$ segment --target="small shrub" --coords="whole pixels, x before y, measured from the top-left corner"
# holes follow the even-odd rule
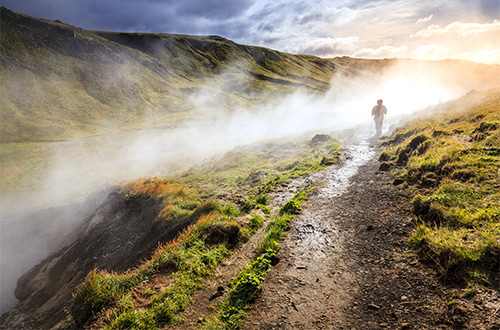
[[[256,198],[256,202],[257,204],[266,205],[269,203],[268,200],[267,196],[266,194],[262,194],[260,195]]]
[[[279,214],[281,215],[288,214],[293,215],[297,214],[301,211],[301,207],[299,203],[297,201],[293,200],[290,200],[280,209]]]
[[[212,213],[216,211],[219,211],[220,207],[219,203],[215,201],[209,201],[201,204],[195,209],[191,216],[192,219],[197,219],[204,215]]]
[[[268,207],[264,205],[260,204],[259,203],[256,207],[256,208],[261,210],[266,214],[271,214],[271,209]]]
[[[378,160],[378,161],[382,162],[386,162],[390,160],[391,160],[391,155],[388,151],[384,151],[379,155]]]
[[[328,166],[333,165],[338,163],[339,159],[339,157],[337,156],[325,156],[321,159],[320,164],[324,166]]]
[[[406,146],[404,149],[399,152],[397,162],[400,165],[406,165],[406,164],[410,158],[413,152],[417,150],[421,144],[429,139],[427,135],[422,133],[413,138]],[[428,148],[428,144],[426,147],[422,147],[421,153],[424,153]]]
[[[242,308],[253,302],[257,295],[262,289],[261,282],[265,279],[260,275],[255,272],[248,270],[239,276],[232,284],[233,287],[229,294],[229,303],[234,307],[238,308]]]
[[[228,204],[221,208],[220,211],[221,213],[226,215],[230,217],[236,217],[240,215],[241,213],[241,211],[233,204]]]
[[[264,220],[261,216],[257,215],[255,215],[248,218],[248,219],[250,223],[250,228],[254,231],[255,231],[260,228],[261,228],[264,222]]]
[[[233,248],[237,245],[241,238],[240,227],[237,223],[233,222],[220,222],[212,225],[205,230],[204,234],[204,240],[206,244],[211,245],[216,245],[224,243],[228,245],[229,248]]]
[[[248,212],[253,209],[255,208],[256,204],[255,198],[252,196],[250,196],[245,202],[242,208],[242,209],[244,212]]]

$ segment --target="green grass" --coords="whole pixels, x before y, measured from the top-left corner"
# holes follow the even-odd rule
[[[223,258],[228,255],[227,248],[223,245],[216,248],[207,248],[201,240],[193,240],[190,246],[177,257],[183,261],[178,264],[179,270],[168,279],[173,282],[167,289],[160,293],[153,295],[150,300],[151,302],[147,309],[137,310],[130,296],[122,297],[118,302],[118,306],[106,315],[106,319],[103,323],[104,327],[110,329],[151,329],[164,327],[166,325],[181,321],[178,314],[191,304],[193,294],[201,288],[203,278],[210,275]]]
[[[103,309],[108,308],[100,320],[102,327],[114,329],[143,328],[157,328],[180,320],[175,316],[190,304],[193,293],[201,288],[202,280],[211,274],[217,265],[228,255],[231,248],[221,235],[219,244],[207,244],[207,235],[215,223],[228,223],[231,217],[214,212],[200,217],[197,223],[186,230],[174,241],[159,247],[152,258],[136,269],[122,274],[109,273],[104,271],[94,270],[78,288],[74,295],[72,315],[77,324],[82,325],[97,316]],[[170,284],[166,289],[152,292],[152,288],[142,289],[141,285],[163,272],[172,272],[168,280]],[[147,310],[140,311],[136,310],[132,296],[138,290],[148,290],[150,306]]]
[[[219,161],[214,161],[169,179],[157,177],[136,179],[125,184],[120,192],[129,197],[162,200],[162,208],[157,220],[165,224],[182,221],[193,224],[170,243],[159,246],[151,258],[135,269],[122,273],[111,273],[96,269],[90,273],[74,294],[72,314],[76,324],[83,325],[93,321],[96,327],[112,329],[136,329],[159,328],[183,322],[179,316],[192,301],[193,294],[202,288],[204,280],[212,275],[215,268],[237,248],[240,243],[250,238],[266,222],[262,216],[255,214],[247,216],[246,220],[235,222],[236,218],[260,208],[269,217],[268,198],[267,193],[286,183],[291,178],[321,170],[327,165],[320,163],[325,156],[337,159],[339,142],[333,141],[312,145],[306,140],[297,139],[282,145],[276,142],[237,148],[238,152],[230,152]],[[256,261],[245,269],[240,277],[234,280],[231,305],[241,309],[248,304],[257,293],[264,274],[276,260],[275,256],[292,215],[300,211],[300,203],[306,198],[306,192],[300,192],[294,199],[283,206],[279,213],[267,226],[265,237],[258,245]],[[152,286],[156,279],[164,284],[162,289]],[[263,177],[254,174],[257,169],[269,173]],[[225,312],[231,320],[239,319],[229,310]],[[238,185],[234,184],[234,176],[244,178]],[[242,200],[231,198],[232,194],[239,195]]]
[[[244,319],[249,308],[262,290],[262,285],[265,279],[265,274],[278,262],[277,255],[280,248],[280,244],[289,228],[290,219],[299,212],[301,203],[306,198],[307,192],[300,192],[294,198],[283,205],[267,226],[265,235],[256,248],[256,257],[242,270],[238,276],[231,281],[231,289],[226,297],[219,304],[216,313],[206,317],[206,321],[202,324],[201,328],[204,329],[220,330],[225,329],[238,329],[239,325]]]
[[[393,163],[398,179],[411,191],[417,192],[412,201],[413,212],[416,217],[416,229],[410,240],[411,245],[417,250],[422,259],[431,265],[437,270],[440,277],[446,280],[457,280],[465,283],[476,282],[486,285],[499,285],[500,227],[500,97],[497,91],[470,94],[459,100],[439,106],[436,113],[428,117],[422,116],[396,132],[386,143],[389,147],[380,157]],[[426,137],[410,148],[411,143],[419,136]],[[404,162],[399,160],[405,153],[408,157]]]
[[[188,186],[211,194],[222,191],[237,193],[243,193],[250,192],[251,198],[248,202],[249,206],[259,205],[266,205],[258,199],[263,197],[267,192],[277,186],[286,184],[290,179],[302,176],[319,171],[329,165],[338,161],[340,143],[334,139],[330,141],[313,145],[308,142],[313,134],[300,136],[289,141],[284,140],[263,142],[244,147],[240,147],[228,153],[221,158],[200,167],[193,167],[189,171],[177,174],[173,177]],[[331,163],[321,163],[324,157],[331,159]]]

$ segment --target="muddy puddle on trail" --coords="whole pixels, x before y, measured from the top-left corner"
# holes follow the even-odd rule
[[[340,195],[345,192],[349,185],[350,178],[357,173],[359,167],[375,157],[376,152],[373,146],[373,142],[367,139],[365,139],[357,144],[349,146],[346,149],[347,158],[344,164],[339,167],[313,175],[313,180],[318,180],[326,184],[319,191],[318,197],[323,198],[331,198]]]
[[[343,150],[344,160],[338,166],[332,166],[321,172],[313,174],[305,178],[298,178],[294,180],[284,189],[278,191],[270,196],[273,206],[281,206],[289,200],[293,198],[298,191],[304,187],[311,186],[321,187],[317,195],[322,198],[330,198],[341,195],[349,186],[349,181],[352,176],[357,173],[359,167],[375,157],[376,152],[375,147],[376,141],[372,138],[368,136],[361,136],[356,143],[349,145]]]
[[[347,289],[352,281],[352,273],[340,271],[350,266],[342,257],[343,236],[337,225],[339,218],[343,216],[341,209],[335,207],[336,199],[348,189],[351,177],[355,175],[361,166],[374,158],[376,154],[374,143],[366,138],[357,143],[347,146],[343,153],[345,158],[341,164],[330,167],[305,179],[297,179],[283,191],[272,197],[281,204],[292,198],[301,187],[317,187],[313,193],[304,204],[301,214],[293,219],[287,238],[283,242],[279,255],[280,261],[270,273],[264,285],[264,289],[249,315],[247,323],[241,329],[322,329],[327,322],[331,327],[333,319],[342,324],[342,307],[350,302],[353,293]]]

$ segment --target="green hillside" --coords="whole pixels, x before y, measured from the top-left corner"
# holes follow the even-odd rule
[[[326,92],[331,77],[336,70],[331,62],[311,56],[295,56],[263,48],[243,46],[220,37],[199,37],[159,34],[140,34],[93,32],[53,21],[38,19],[1,8],[1,58],[0,79],[2,83],[0,103],[2,142],[51,140],[72,137],[77,133],[90,134],[114,128],[144,125],[169,126],[187,118],[195,106],[188,101],[191,96],[210,96],[218,101],[203,106],[208,113],[213,108],[253,107],[267,96],[275,96],[301,88],[315,92]]]
[[[446,103],[410,121],[384,143],[389,148],[381,154],[380,159],[392,167],[396,175],[395,184],[402,185],[413,198],[412,207],[416,220],[416,229],[409,243],[417,249],[422,259],[434,267],[441,278],[452,281],[487,284],[498,288],[499,279],[500,231],[500,94],[498,89],[485,92],[472,92],[455,101]]]
[[[14,12],[1,7],[0,107],[0,142],[18,142],[51,141],[105,133],[119,129],[145,127],[171,127],[182,121],[199,115],[199,111],[209,116],[240,108],[251,109],[277,97],[299,90],[311,93],[324,93],[329,90],[332,77],[368,76],[376,87],[384,70],[400,64],[399,73],[406,75],[431,71],[442,81],[478,88],[484,84],[499,84],[500,66],[479,64],[463,61],[444,61],[428,62],[395,59],[373,60],[343,58],[325,59],[312,56],[288,54],[266,48],[241,45],[217,36],[195,36],[160,34],[120,33],[89,31],[55,21],[40,19]]]
[[[0,35],[0,173],[3,179],[0,188],[3,194],[37,190],[48,173],[55,155],[64,155],[81,162],[87,158],[90,149],[100,157],[113,158],[115,154],[134,142],[134,133],[144,129],[154,132],[166,131],[194,118],[199,122],[212,117],[221,117],[241,108],[255,112],[266,111],[269,107],[262,106],[296,91],[317,95],[332,95],[332,89],[344,86],[344,78],[352,78],[356,82],[363,81],[362,88],[375,87],[384,82],[386,71],[406,77],[417,77],[421,73],[466,91],[472,88],[480,89],[489,86],[500,86],[500,65],[486,65],[457,60],[435,61],[419,61],[407,59],[368,60],[345,57],[326,59],[310,56],[288,54],[266,48],[241,45],[217,36],[197,36],[89,31],[55,21],[40,19],[14,12],[2,7]]]

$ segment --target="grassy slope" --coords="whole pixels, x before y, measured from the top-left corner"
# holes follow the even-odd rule
[[[434,266],[442,278],[499,286],[500,225],[500,89],[481,93],[473,92],[455,101],[443,104],[398,130],[386,143],[390,148],[381,155],[381,159],[392,163],[398,176],[396,183],[406,185],[408,190],[415,195],[412,203],[417,225],[410,242],[418,251],[422,259]]]
[[[288,54],[264,48],[240,45],[220,37],[158,34],[137,34],[88,31],[54,21],[39,19],[1,8],[0,120],[0,172],[4,179],[0,184],[1,192],[19,192],[38,188],[46,175],[52,155],[68,152],[68,144],[58,142],[65,139],[78,140],[91,136],[84,144],[100,145],[99,138],[122,140],[133,130],[142,128],[169,129],[202,113],[207,116],[222,115],[239,107],[252,108],[286,94],[299,90],[321,94],[328,90],[332,76],[375,76],[399,63],[410,64],[400,69],[400,74],[409,74],[408,70],[425,71],[430,68],[440,77],[449,77],[450,81],[477,81],[479,85],[500,78],[500,66],[489,66],[460,61],[423,62],[408,60],[368,60],[347,58],[323,59],[312,56]],[[99,152],[114,154],[113,148]],[[77,152],[79,141],[71,152]]]
[[[158,221],[171,221],[181,217],[197,217],[197,222],[174,241],[159,247],[152,257],[136,269],[122,274],[116,274],[98,270],[90,273],[76,291],[72,315],[77,324],[85,324],[90,321],[98,322],[91,327],[120,329],[127,328],[157,328],[181,322],[179,315],[191,302],[191,296],[203,286],[203,280],[213,274],[214,269],[244,241],[248,239],[265,222],[260,215],[246,216],[251,210],[260,209],[269,214],[266,194],[291,178],[319,170],[338,160],[338,142],[334,140],[310,145],[307,140],[299,139],[287,143],[271,142],[230,153],[219,162],[212,162],[176,177],[176,182],[158,178],[137,180],[126,185],[123,190],[128,194],[164,199],[165,207]],[[253,286],[240,288],[244,292],[233,292],[232,299],[245,299],[236,305],[238,317],[232,316],[233,323],[238,321],[244,313],[250,300],[241,296],[249,294],[249,290],[258,290],[264,272],[270,269],[273,255],[277,252],[279,240],[282,236],[289,220],[303,198],[303,194],[297,198],[297,202],[289,203],[269,225],[268,233],[258,247],[256,261],[235,282],[235,291],[242,285],[242,277],[254,276],[259,281]],[[262,173],[256,176],[256,168]]]
[[[97,32],[88,31],[57,22],[38,19],[1,8],[1,58],[0,79],[2,83],[0,106],[2,141],[37,141],[71,137],[77,133],[86,135],[111,128],[144,125],[170,125],[179,120],[178,113],[188,118],[194,106],[188,102],[191,95],[216,95],[218,101],[214,104],[204,104],[208,113],[210,108],[233,107],[252,107],[267,97],[279,95],[301,88],[324,93],[336,67],[329,61],[310,56],[296,56],[256,47],[243,46],[219,37],[196,37],[172,35],[152,35]]]
[[[98,144],[103,134],[109,135],[106,139],[124,140],[131,130],[145,127],[167,129],[202,113],[210,116],[239,107],[250,108],[273,97],[291,92],[300,88],[315,92],[324,92],[332,75],[337,69],[329,61],[310,56],[296,56],[256,47],[243,46],[219,37],[195,37],[163,34],[159,35],[127,34],[88,31],[54,21],[38,19],[1,8],[0,123],[0,143],[0,153],[0,172],[3,178],[0,188],[1,192],[19,192],[38,188],[47,172],[51,158],[59,153],[77,153],[79,143],[70,151],[60,139],[92,137],[81,141],[85,145]],[[191,98],[203,100],[190,102]]]
[[[26,142],[64,139],[101,133],[116,129],[144,127],[170,127],[194,115],[193,110],[200,110],[208,115],[240,107],[251,108],[274,98],[300,89],[313,93],[325,93],[329,88],[332,77],[337,74],[345,76],[360,75],[379,75],[384,70],[397,64],[410,64],[400,70],[403,75],[410,68],[426,71],[430,68],[439,77],[449,77],[450,82],[465,81],[469,84],[473,81],[480,82],[498,80],[500,66],[490,66],[461,61],[422,62],[409,60],[368,60],[347,58],[324,59],[312,56],[287,54],[265,48],[240,45],[220,37],[159,34],[140,34],[88,31],[55,21],[39,19],[1,8],[0,117],[0,142]]]

